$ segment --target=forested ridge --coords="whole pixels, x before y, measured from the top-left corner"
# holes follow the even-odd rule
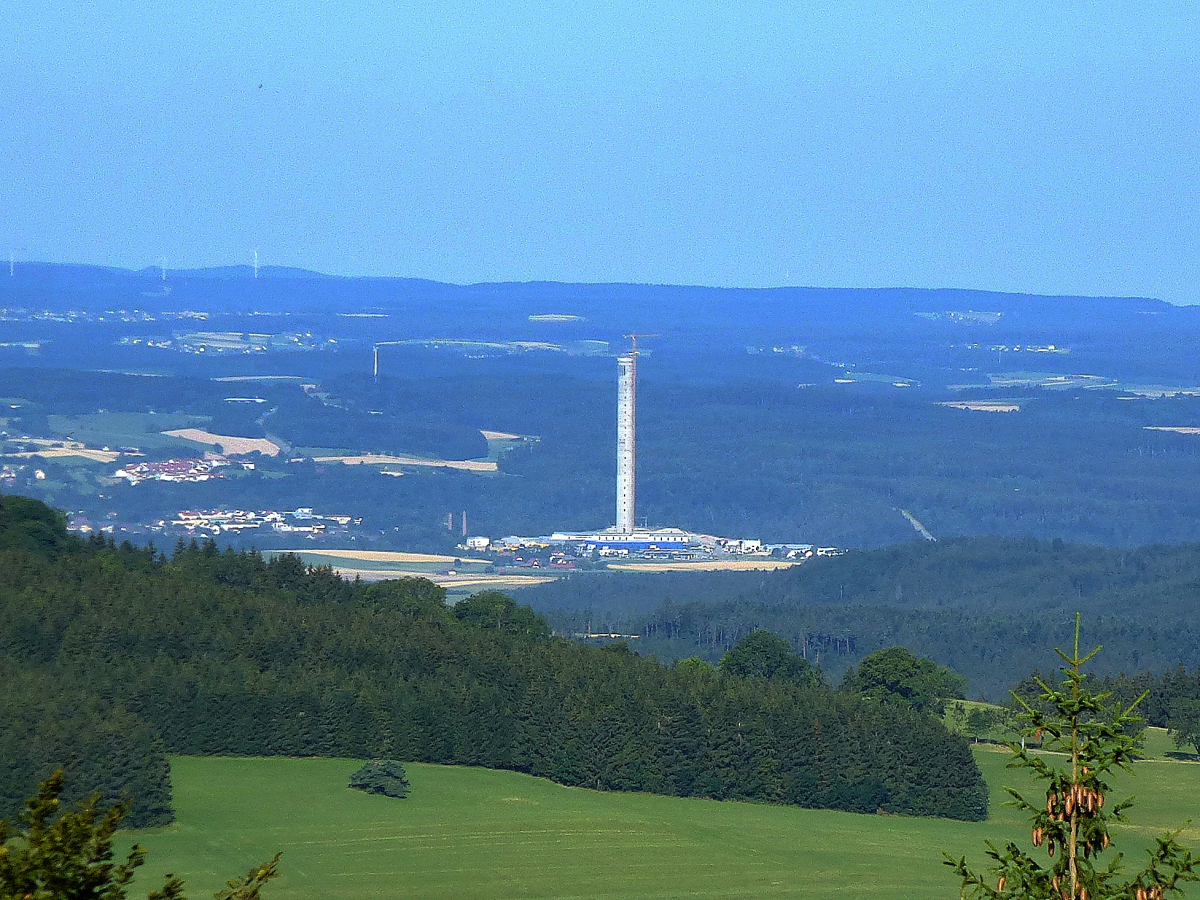
[[[219,551],[213,543],[179,545],[171,555],[98,537],[84,541],[66,535],[58,516],[34,501],[0,495],[0,662],[10,688],[0,703],[0,735],[4,736],[0,816],[9,815],[56,759],[66,761],[69,786],[78,792],[100,784],[108,796],[135,794],[132,825],[160,824],[170,818],[166,753],[376,757],[509,768],[580,786],[978,819],[986,815],[986,790],[967,746],[932,717],[906,706],[841,695],[807,678],[738,676],[693,660],[669,667],[617,647],[603,650],[551,637],[543,620],[502,595],[486,592],[448,609],[442,589],[421,579],[366,584],[345,582],[327,568],[309,568],[291,555],[266,560],[256,552]]]
[[[869,653],[898,644],[970,678],[969,694],[1004,701],[1011,686],[1035,669],[1052,671],[1058,663],[1051,649],[1069,641],[1075,611],[1085,614],[1089,634],[1106,648],[1098,663],[1106,673],[1156,671],[1200,664],[1200,632],[1193,613],[1200,596],[1200,547],[1194,544],[1118,549],[1039,540],[990,537],[912,543],[809,561],[798,567],[775,572],[722,572],[580,575],[524,590],[518,594],[562,630],[581,631],[589,624],[595,629],[639,634],[638,649],[667,660],[695,654],[715,661],[746,634],[761,628],[777,633],[833,676]]]

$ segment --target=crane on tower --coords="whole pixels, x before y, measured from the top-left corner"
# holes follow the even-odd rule
[[[638,343],[638,338],[647,338],[660,337],[661,335],[657,333],[631,333],[622,336],[631,341],[631,346],[630,355],[635,356],[639,354]]]

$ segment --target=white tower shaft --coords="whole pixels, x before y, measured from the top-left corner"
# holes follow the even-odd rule
[[[635,514],[635,449],[636,427],[636,352],[619,356],[617,431],[617,508],[616,527],[618,532],[629,533],[634,532]]]

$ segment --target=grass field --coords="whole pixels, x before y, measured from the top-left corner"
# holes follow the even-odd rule
[[[168,447],[186,448],[193,445],[161,432],[172,429],[184,428],[207,421],[207,417],[176,414],[107,412],[73,416],[50,415],[48,419],[52,433],[59,436],[68,436],[91,447],[109,446],[115,448],[119,446],[134,446],[144,449],[160,449]]]
[[[942,849],[983,863],[983,840],[1026,840],[1024,823],[1002,803],[1001,784],[1022,785],[1022,774],[1005,771],[1006,753],[981,749],[976,754],[992,788],[992,819],[980,824],[817,811],[787,807],[587,791],[508,772],[411,764],[411,798],[402,801],[366,795],[344,787],[357,762],[345,760],[174,758],[173,773],[179,821],[175,825],[133,835],[150,851],[141,890],[167,870],[187,879],[190,897],[204,897],[234,875],[282,850],[281,877],[269,886],[264,900],[351,900],[373,898],[443,900],[698,898],[953,898],[959,896],[955,878],[940,862]],[[1151,759],[1130,779],[1139,801],[1131,813],[1136,825],[1113,831],[1117,843],[1135,861],[1155,835],[1194,816],[1200,792],[1200,764]],[[1200,845],[1200,829],[1191,826],[1181,838]]]

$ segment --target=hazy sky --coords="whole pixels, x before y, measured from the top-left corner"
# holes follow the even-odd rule
[[[0,35],[0,168],[4,186],[4,239],[15,258],[179,268],[261,261],[342,274],[391,274],[460,282],[503,280],[635,281],[718,285],[917,286],[1158,297],[1176,302],[1200,302],[1200,27],[1194,2],[953,0],[919,2],[667,0],[479,2],[96,0],[83,4],[35,0],[8,5]]]

